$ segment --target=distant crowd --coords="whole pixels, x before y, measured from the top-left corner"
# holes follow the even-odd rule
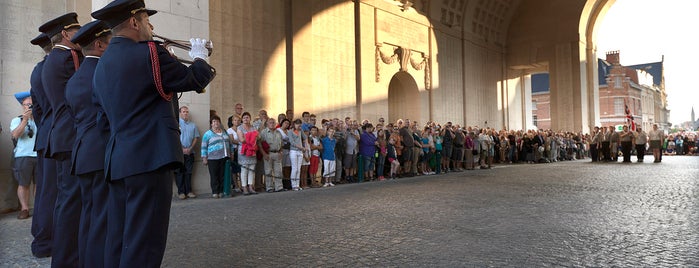
[[[696,153],[696,137],[692,135],[665,135],[656,128],[650,135],[641,129],[617,131],[613,128],[597,128],[590,134],[545,130],[497,130],[489,127],[465,126],[448,122],[442,124],[435,122],[420,123],[406,118],[387,123],[383,117],[376,121],[345,118],[319,119],[313,114],[304,111],[297,119],[291,109],[272,119],[265,110],[259,110],[255,116],[244,110],[243,104],[236,104],[235,113],[227,118],[224,130],[222,119],[212,110],[210,116],[210,128],[202,137],[200,155],[210,171],[213,198],[229,196],[231,187],[245,195],[255,194],[259,191],[275,192],[290,190],[298,191],[311,187],[328,187],[337,184],[420,176],[477,169],[490,169],[494,164],[529,163],[547,163],[590,158],[594,161],[618,161],[620,154],[629,163],[631,154],[639,155],[636,160],[641,163],[646,150],[682,154]],[[191,182],[185,185],[184,178],[191,170],[182,169],[178,174],[179,199],[196,196],[191,193]],[[196,141],[197,133],[182,133],[186,160],[193,157],[194,152],[188,151]],[[180,129],[189,129],[188,108],[183,106],[180,110]],[[660,162],[662,156],[657,156],[654,162]]]

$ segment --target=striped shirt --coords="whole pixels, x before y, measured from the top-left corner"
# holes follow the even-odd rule
[[[204,135],[202,139],[201,150],[201,157],[206,158],[210,160],[216,160],[225,158],[230,156],[230,144],[229,137],[227,132],[223,131],[219,134],[212,131],[213,130],[208,130]]]

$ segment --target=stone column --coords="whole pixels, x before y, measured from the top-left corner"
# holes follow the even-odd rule
[[[578,42],[570,43],[559,43],[555,45],[554,52],[550,65],[551,110],[551,126],[553,130],[580,131],[589,131],[588,123],[588,110],[589,104],[587,96],[587,78],[585,64],[581,59],[580,45]]]

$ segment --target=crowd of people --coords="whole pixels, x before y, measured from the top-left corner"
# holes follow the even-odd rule
[[[220,116],[210,115],[208,130],[202,135],[190,120],[188,107],[179,107],[175,93],[189,91],[202,92],[215,76],[215,71],[208,63],[207,40],[191,38],[190,66],[180,63],[162,46],[153,40],[153,28],[148,19],[157,12],[146,8],[142,0],[116,0],[90,14],[95,20],[81,27],[74,11],[58,17],[39,26],[40,35],[30,42],[42,48],[46,55],[32,71],[30,91],[14,95],[23,108],[22,115],[12,119],[10,130],[16,142],[14,167],[21,207],[18,219],[32,218],[32,254],[39,258],[51,257],[52,267],[158,267],[161,263],[167,241],[173,180],[177,182],[178,198],[195,198],[191,183],[196,147],[210,174],[212,198],[230,196],[232,186],[244,195],[290,190],[299,191],[312,187],[331,187],[338,183],[348,183],[490,168],[496,163],[526,162],[531,163],[581,159],[592,155],[593,159],[604,159],[591,152],[616,155],[619,145],[626,156],[632,142],[641,145],[642,136],[633,134],[608,135],[544,131],[510,131],[432,122],[423,124],[407,119],[394,122],[331,118],[318,121],[315,115],[305,112],[297,119],[291,110],[271,119],[263,109],[254,117],[239,104],[224,126]],[[692,146],[692,138],[667,142],[668,149],[682,151]],[[650,132],[647,137],[654,152],[660,149],[662,133]],[[33,216],[28,211],[31,181],[36,185]],[[175,113],[179,110],[179,128]]]
[[[216,198],[230,196],[229,192],[224,193],[224,189],[232,187],[244,195],[256,194],[259,189],[269,192],[276,192],[290,190],[298,191],[311,187],[328,187],[340,183],[348,183],[428,175],[477,169],[490,169],[494,164],[531,163],[546,163],[584,159],[607,162],[616,161],[623,155],[623,162],[630,162],[631,153],[636,153],[638,162],[642,162],[647,149],[653,152],[655,162],[659,162],[671,136],[667,136],[655,126],[648,134],[640,128],[630,131],[626,126],[621,132],[612,127],[597,127],[589,134],[547,130],[497,130],[489,127],[463,126],[449,122],[444,123],[428,122],[424,124],[408,119],[399,119],[395,122],[386,122],[384,118],[379,118],[376,122],[366,119],[361,121],[349,117],[318,120],[317,116],[308,112],[303,112],[300,118],[295,118],[292,109],[273,118],[269,117],[266,110],[259,110],[255,117],[245,111],[242,104],[237,103],[234,114],[227,119],[227,138],[221,128],[221,120],[215,111],[211,112],[211,126],[202,139],[201,156],[205,165],[215,152],[217,160],[223,160],[229,164],[209,164],[212,196]],[[685,135],[686,145],[678,148],[695,151],[695,136]],[[185,128],[186,117],[181,117],[181,130]],[[179,199],[186,199],[185,191],[180,191]],[[212,149],[210,143],[218,143],[222,145]],[[230,178],[224,186],[224,178]]]

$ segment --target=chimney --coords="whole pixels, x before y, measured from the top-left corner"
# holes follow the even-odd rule
[[[606,52],[606,61],[610,63],[612,65],[620,65],[620,54],[618,50],[616,51],[612,51]]]

